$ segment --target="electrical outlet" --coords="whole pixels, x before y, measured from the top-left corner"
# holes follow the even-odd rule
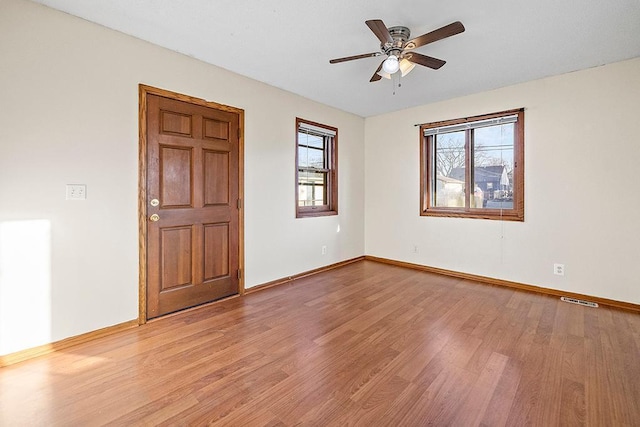
[[[321,248],[321,253],[322,255],[326,255],[327,253],[327,246],[325,245],[324,244]]]
[[[82,184],[66,184],[66,200],[86,200],[86,185]]]
[[[565,272],[565,266],[564,264],[554,263],[554,274],[560,276],[564,276]]]
[[[419,253],[419,249],[418,245],[414,245],[413,248],[413,253]]]

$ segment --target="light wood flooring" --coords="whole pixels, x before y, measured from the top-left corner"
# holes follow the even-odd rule
[[[485,426],[625,426],[640,425],[640,314],[606,307],[588,308],[561,302],[557,298],[467,281],[368,261],[360,261],[347,266],[159,320],[149,324],[33,360],[0,369],[0,426],[184,425],[277,426],[307,425],[328,426],[422,426],[426,425]]]

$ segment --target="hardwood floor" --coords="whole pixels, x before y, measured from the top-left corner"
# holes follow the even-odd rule
[[[79,425],[197,425],[210,424],[235,426],[344,425],[383,426],[444,425],[464,426],[577,425],[611,426],[640,425],[640,315],[608,307],[588,308],[561,302],[557,298],[365,261],[177,315],[40,358],[0,369],[0,426]]]

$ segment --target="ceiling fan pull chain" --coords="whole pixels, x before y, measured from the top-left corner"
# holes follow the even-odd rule
[[[397,94],[396,93],[396,89],[398,89],[401,87],[400,78],[400,72],[397,72],[391,75],[393,90],[393,95]]]

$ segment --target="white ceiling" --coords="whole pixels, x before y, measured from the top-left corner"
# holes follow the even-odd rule
[[[640,56],[640,0],[398,0],[270,0],[35,0],[41,3],[246,76],[340,109],[366,117],[464,95]],[[418,66],[401,81],[402,86],[394,95],[392,82],[386,79],[370,84],[369,79],[383,58],[370,58],[330,65],[328,59],[378,51],[379,42],[363,21],[370,19],[382,19],[387,26],[402,25],[411,28],[412,38],[458,20],[467,27],[464,33],[418,48],[417,52],[446,60],[447,64],[438,71]]]

